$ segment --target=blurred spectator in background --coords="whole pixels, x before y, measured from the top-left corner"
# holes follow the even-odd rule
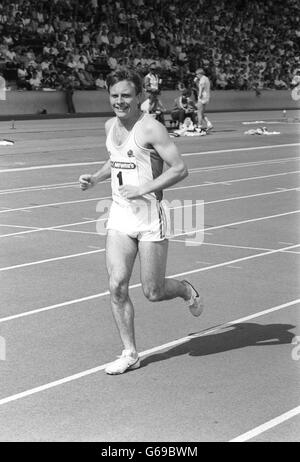
[[[156,71],[156,65],[154,61],[150,66],[149,71],[146,75],[144,79],[144,87],[146,91],[150,93],[154,91],[155,92],[159,92],[160,90],[161,80],[157,72]]]
[[[156,119],[164,125],[165,125],[164,114],[165,111],[166,113],[166,109],[161,101],[158,96],[158,91],[156,90],[152,90],[149,94],[148,98],[141,104],[141,110],[146,113],[153,115]]]
[[[278,73],[275,77],[274,81],[274,85],[275,89],[287,89],[288,87],[287,83],[283,80],[281,75],[279,74]]]
[[[30,89],[33,90],[39,90],[41,87],[41,79],[36,70],[33,70],[31,78],[29,80]]]
[[[0,73],[0,100],[5,100],[6,98],[6,82],[1,72]]]
[[[291,83],[292,92],[291,93],[292,99],[296,101],[300,99],[300,69],[296,69]]]
[[[205,111],[210,99],[210,82],[208,78],[205,74],[204,69],[200,68],[196,70],[196,76],[194,82],[196,88],[197,98],[197,110],[198,128],[203,128],[212,129],[213,127],[212,123],[209,120],[205,114]]]
[[[62,79],[62,86],[61,84],[62,90],[66,91],[65,92],[65,96],[67,107],[67,112],[70,113],[74,113],[76,112],[73,100],[73,97],[75,85],[75,81],[74,76],[70,75],[67,75],[67,73],[64,73]]]
[[[179,128],[183,124],[186,117],[188,117],[192,120],[193,124],[197,124],[197,107],[192,97],[192,91],[188,89],[183,90],[181,95],[177,97],[174,101],[174,106],[171,112],[172,121],[177,125],[179,124]]]
[[[106,88],[106,83],[103,77],[103,75],[104,74],[100,73],[95,81],[95,85],[97,90],[107,89]]]

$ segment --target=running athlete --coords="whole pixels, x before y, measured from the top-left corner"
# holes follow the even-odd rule
[[[80,176],[79,180],[82,191],[106,179],[111,178],[112,196],[113,200],[107,225],[106,259],[112,310],[124,349],[120,358],[108,365],[106,369],[106,374],[120,374],[140,366],[140,361],[136,346],[134,327],[134,309],[129,294],[129,282],[137,254],[139,253],[141,281],[144,294],[149,300],[154,302],[179,297],[186,301],[192,314],[198,317],[203,311],[203,299],[188,281],[181,281],[165,277],[168,247],[166,235],[164,211],[161,202],[163,189],[173,185],[188,176],[187,169],[175,145],[170,138],[165,127],[150,115],[141,113],[140,106],[142,90],[142,81],[139,75],[130,70],[122,70],[110,74],[107,79],[107,87],[112,108],[116,116],[105,123],[107,138],[106,145],[110,158],[99,171],[93,174],[85,174]],[[163,172],[163,163],[169,167]]]
[[[210,82],[203,69],[199,68],[196,72],[196,76],[193,82],[196,84],[197,98],[197,106],[198,128],[206,128],[202,125],[205,123],[207,129],[212,129],[213,127],[212,123],[210,122],[205,114],[205,110],[208,103],[210,99]]]

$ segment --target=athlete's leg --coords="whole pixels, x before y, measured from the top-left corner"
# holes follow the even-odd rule
[[[179,123],[181,126],[184,122],[186,115],[184,110],[179,110]]]
[[[191,295],[190,289],[185,283],[175,279],[166,279],[165,277],[168,247],[168,240],[162,241],[139,241],[139,253],[141,272],[141,280],[144,293],[147,298],[151,301],[158,301],[172,299],[176,297],[180,297],[188,301]]]
[[[111,297],[111,303],[113,315],[120,334],[121,339],[125,349],[136,354],[136,349],[134,327],[134,309],[128,293],[129,282],[137,252],[137,241],[126,235],[114,230],[108,230],[106,246],[106,259],[109,278],[109,286]]]
[[[204,110],[203,105],[201,101],[198,101],[197,104],[197,115],[198,123],[198,127],[202,127],[203,119],[203,112]]]
[[[208,129],[212,129],[213,127],[212,123],[210,121],[206,115],[206,112],[205,114],[207,104],[203,104],[203,115],[202,113],[203,120],[206,124],[206,128]]]

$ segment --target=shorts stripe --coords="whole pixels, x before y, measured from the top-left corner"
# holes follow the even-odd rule
[[[160,202],[157,202],[157,207],[159,222],[159,228],[160,238],[162,239],[164,237],[163,228],[163,222],[162,211]]]

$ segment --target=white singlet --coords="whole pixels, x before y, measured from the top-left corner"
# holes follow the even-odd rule
[[[115,134],[117,118],[116,117],[107,135],[106,146],[110,157],[111,165],[111,183],[113,203],[111,207],[107,224],[107,229],[114,229],[140,240],[155,241],[164,240],[166,237],[166,230],[167,222],[164,207],[161,202],[162,198],[162,191],[146,194],[140,198],[132,200],[127,199],[121,196],[118,189],[122,185],[126,185],[139,186],[148,182],[159,176],[163,170],[163,160],[153,148],[146,148],[139,145],[136,139],[136,132],[143,119],[151,116],[144,113],[136,123],[130,132],[126,140],[120,145],[117,144]]]
[[[199,92],[198,95],[198,101],[202,103],[202,104],[206,104],[209,102],[210,96],[210,82],[207,76],[202,75],[198,83]]]

